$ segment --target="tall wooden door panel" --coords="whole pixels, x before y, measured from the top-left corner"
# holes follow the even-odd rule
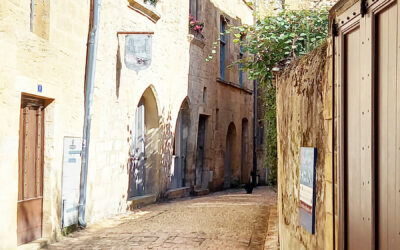
[[[19,159],[19,186],[18,193],[17,222],[18,244],[29,242],[41,237],[42,233],[42,215],[43,211],[42,207],[43,199],[43,160],[44,128],[44,120],[43,103],[39,100],[27,98],[23,98],[21,107],[20,124]]]
[[[362,225],[361,208],[362,207],[361,180],[362,167],[361,160],[361,132],[360,127],[362,126],[361,121],[361,78],[360,55],[361,33],[359,27],[345,36],[344,41],[345,63],[345,105],[346,109],[345,114],[345,136],[346,140],[345,151],[346,156],[344,169],[345,171],[345,183],[346,219],[347,245],[348,249],[365,249],[366,241],[362,239],[364,237],[360,229]]]
[[[207,116],[201,115],[200,114],[199,121],[198,129],[197,146],[196,166],[195,173],[195,182],[197,186],[201,186],[203,183],[202,177],[203,177],[204,164],[205,150],[205,146],[206,126],[206,122]]]
[[[400,170],[400,163],[396,157],[399,153],[399,141],[396,142],[399,124],[397,122],[397,116],[399,109],[397,91],[399,87],[397,81],[397,48],[398,40],[396,31],[397,29],[397,5],[393,5],[376,15],[376,44],[375,49],[376,57],[376,81],[375,85],[376,111],[376,140],[378,145],[376,151],[376,157],[377,161],[376,168],[376,194],[377,198],[376,209],[377,233],[376,238],[378,248],[382,250],[399,249],[400,226],[396,217],[400,215],[396,206],[396,202],[399,202],[398,198],[399,189],[398,177]]]

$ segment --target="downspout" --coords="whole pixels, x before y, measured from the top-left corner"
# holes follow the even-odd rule
[[[95,75],[98,41],[98,29],[100,14],[101,0],[91,0],[91,5],[92,9],[90,17],[90,23],[87,54],[85,86],[85,112],[83,133],[81,161],[82,161],[81,168],[80,193],[78,217],[79,225],[84,228],[88,225],[85,220],[86,201],[87,179],[90,134],[91,122],[91,108],[92,104]]]
[[[255,80],[254,81],[254,117],[253,146],[253,161],[252,180],[252,184],[254,188],[257,184],[256,182],[257,180],[257,135],[258,115],[257,103],[258,99],[258,83],[257,79]],[[255,0],[254,7],[254,25],[258,24],[257,23],[257,10],[258,12],[257,0]]]
[[[333,221],[332,226],[333,224],[333,249],[335,250],[336,248],[336,240],[335,213],[336,215],[335,206],[335,201],[336,203],[335,196],[335,181],[334,177],[335,169],[335,110],[335,103],[336,105],[335,98],[335,50],[336,44],[335,40],[338,35],[338,30],[335,19],[333,19],[332,22],[332,31],[331,29],[332,35],[332,104],[333,102],[332,109],[332,172],[333,176],[332,183],[332,206],[333,216],[332,214]]]

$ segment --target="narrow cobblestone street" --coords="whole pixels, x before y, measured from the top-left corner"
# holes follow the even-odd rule
[[[276,194],[272,189],[265,187],[257,187],[251,195],[246,194],[243,189],[230,190],[211,194],[200,198],[187,198],[156,204],[139,209],[133,212],[98,222],[89,226],[86,230],[79,231],[69,235],[60,241],[47,247],[47,249],[265,249],[277,249],[276,223],[277,219],[276,212]]]

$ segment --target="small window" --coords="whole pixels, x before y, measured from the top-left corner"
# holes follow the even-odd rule
[[[239,63],[239,84],[242,88],[243,86],[243,64],[241,63]],[[243,47],[244,46],[240,45],[239,57],[241,61],[242,60],[244,55],[243,51]],[[242,35],[240,39],[242,43],[243,40],[243,36]]]
[[[226,46],[227,42],[225,33],[226,29],[226,22],[222,16],[220,23],[220,34],[221,32],[220,39],[220,77],[223,81],[225,78],[225,73],[226,61],[225,63],[226,57],[225,59],[226,51]]]
[[[201,0],[190,0],[190,15],[194,17],[197,21],[199,18],[199,1]]]
[[[208,88],[204,87],[203,92],[203,103],[206,103],[207,101],[207,89]]]
[[[49,39],[50,21],[50,0],[30,0],[30,7],[31,11],[30,16],[30,31],[34,33],[38,36],[44,39]]]
[[[258,145],[261,146],[264,144],[264,127],[261,122],[259,122],[258,129]]]

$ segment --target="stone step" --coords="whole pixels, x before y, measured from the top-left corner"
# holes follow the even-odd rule
[[[131,210],[145,206],[151,204],[155,203],[157,199],[157,196],[154,194],[149,194],[151,195],[139,196],[135,197],[131,199],[129,203],[130,203],[130,210]]]
[[[186,197],[190,195],[190,188],[188,187],[184,187],[182,188],[172,189],[167,191],[165,195],[165,198],[169,200],[173,199],[182,198]]]
[[[210,189],[196,189],[193,191],[193,195],[196,196],[201,196],[208,195],[210,193],[209,190]]]

